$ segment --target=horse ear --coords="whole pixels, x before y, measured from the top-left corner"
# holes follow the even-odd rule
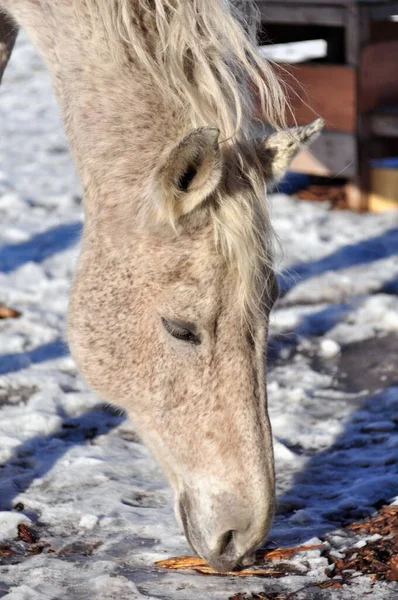
[[[318,137],[324,126],[324,120],[320,118],[310,124],[277,132],[271,135],[262,142],[259,148],[259,155],[262,162],[267,183],[276,183],[284,175],[293,159],[299,152],[305,148]]]
[[[174,226],[180,217],[191,212],[203,202],[216,188],[220,181],[222,173],[222,163],[218,140],[220,131],[214,127],[201,127],[190,132],[171,150],[164,164],[158,172],[158,184],[161,196],[162,217],[166,217]]]

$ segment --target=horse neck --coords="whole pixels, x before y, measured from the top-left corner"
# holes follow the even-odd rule
[[[100,39],[89,35],[88,26],[83,19],[76,20],[71,2],[41,2],[32,4],[27,0],[17,0],[15,16],[33,40],[48,66],[52,75],[54,87],[71,148],[84,190],[86,216],[98,221],[103,213],[115,219],[124,220],[124,203],[129,202],[130,219],[135,208],[137,215],[145,209],[144,205],[151,190],[151,179],[162,155],[179,137],[185,126],[176,116],[177,110],[153,86],[149,77],[130,62],[119,60]]]

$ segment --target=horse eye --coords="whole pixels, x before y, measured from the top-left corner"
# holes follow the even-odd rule
[[[173,321],[168,320],[163,317],[161,319],[163,325],[165,329],[169,334],[175,338],[192,344],[197,345],[201,343],[201,339],[192,329],[182,325]]]

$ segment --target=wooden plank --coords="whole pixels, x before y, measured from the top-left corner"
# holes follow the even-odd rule
[[[369,6],[369,11],[370,19],[375,21],[380,20],[378,21],[383,21],[387,19],[391,16],[398,14],[398,1],[397,0],[390,2],[384,2],[380,4],[373,1]]]
[[[319,5],[342,6],[356,5],[383,6],[381,7],[390,5],[394,6],[398,0],[313,0],[313,4],[319,6]],[[279,0],[255,0],[255,4],[261,7],[261,5],[274,4],[279,4]],[[284,0],[284,3],[294,5],[301,4],[303,0]]]
[[[375,21],[371,22],[370,27],[370,37],[373,42],[380,42],[393,41],[398,39],[398,21],[393,21]]]
[[[323,64],[300,64],[296,65],[274,65],[277,73],[287,85],[288,96],[294,116],[298,124],[305,124],[320,116],[324,118],[328,129],[346,132],[354,132],[356,125],[356,84],[355,69],[346,66]]]
[[[346,21],[344,29],[345,63],[356,69],[359,63],[361,42],[365,32],[365,38],[367,28],[366,26],[368,22],[366,10],[359,10],[358,5],[351,5],[346,7]]]
[[[336,26],[344,26],[344,17],[345,11],[343,7],[337,6],[319,5],[315,3],[306,3],[292,4],[281,2],[276,3],[278,4],[266,3],[259,4],[261,20],[266,24],[268,22],[272,23],[325,25]]]
[[[355,176],[357,169],[356,146],[354,135],[346,133],[324,132],[311,146],[311,151],[305,151],[298,155],[294,160],[291,167],[295,171],[325,176],[336,176],[349,178]]]
[[[375,167],[371,169],[371,191],[369,197],[369,209],[376,212],[379,212],[387,210],[398,210],[398,170],[393,168]]]
[[[359,107],[361,112],[367,112],[376,110],[380,105],[398,103],[398,41],[390,41],[371,44],[365,47],[361,54],[360,71],[359,78],[360,91],[358,95]]]

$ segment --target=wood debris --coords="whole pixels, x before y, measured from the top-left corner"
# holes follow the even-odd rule
[[[381,536],[374,540],[370,539],[362,547],[354,546],[345,551],[345,556],[339,559],[327,551],[325,555],[334,568],[326,573],[332,576],[341,576],[346,580],[350,578],[352,571],[360,572],[375,580],[398,581],[398,506],[390,506],[384,508],[375,516],[351,525],[346,528],[359,534],[368,535],[376,535]]]
[[[249,594],[241,593],[236,594],[227,600],[287,600],[287,595],[271,592],[264,593],[260,592],[258,593],[253,593]]]
[[[11,547],[2,545],[1,547],[0,545],[0,557],[10,556],[11,555],[15,555],[16,553]]]
[[[38,542],[39,538],[38,534],[31,529],[30,527],[23,523],[18,524],[18,538],[23,541],[29,544],[34,544]]]
[[[321,201],[330,201],[332,210],[344,210],[349,209],[345,190],[344,186],[332,185],[311,185],[295,193],[300,199],[306,200],[323,202]]]
[[[322,544],[306,545],[302,545],[294,547],[279,548],[261,553],[261,558],[267,560],[289,559],[295,554],[299,552],[308,551],[323,548],[326,546]]]
[[[0,319],[15,318],[21,316],[21,312],[18,311],[4,304],[0,303]]]
[[[169,559],[158,561],[155,564],[156,567],[164,568],[172,570],[185,570],[190,569],[205,574],[227,576],[236,576],[240,577],[257,576],[270,576],[279,577],[284,575],[283,571],[276,569],[266,569],[256,568],[225,572],[221,573],[211,568],[204,560],[199,557],[193,556],[183,556],[179,557],[173,557]]]
[[[258,553],[256,563],[252,568],[248,568],[221,573],[214,570],[201,558],[193,556],[188,556],[174,557],[156,562],[154,566],[174,570],[183,569],[181,570],[191,569],[201,573],[215,575],[230,575],[239,577],[260,576],[280,577],[286,574],[287,568],[290,575],[292,570],[285,565],[279,565],[273,568],[263,562],[266,561],[291,558],[295,553],[314,549],[323,548],[323,544],[310,545],[276,549]]]
[[[342,578],[337,580],[329,579],[323,581],[317,582],[313,585],[320,588],[321,589],[336,588],[340,588],[344,584],[344,580]]]

